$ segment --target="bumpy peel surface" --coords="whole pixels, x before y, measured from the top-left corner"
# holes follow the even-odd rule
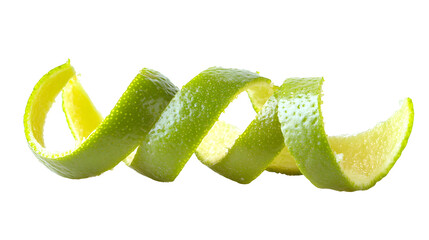
[[[320,109],[322,78],[289,78],[279,87],[274,86],[269,79],[245,70],[214,67],[201,72],[180,90],[159,72],[144,68],[131,83],[108,116],[103,119],[78,81],[74,69],[69,62],[51,70],[36,84],[28,101],[24,117],[25,134],[30,148],[39,160],[57,174],[70,178],[84,178],[98,175],[112,168],[122,161],[138,172],[158,181],[174,181],[193,153],[206,165],[221,175],[240,183],[249,183],[259,176],[264,170],[292,175],[304,174],[316,187],[348,191],[368,189],[387,174],[404,149],[410,134],[413,122],[413,105],[411,99],[405,99],[400,108],[386,121],[365,132],[352,136],[327,137],[325,133]],[[76,147],[66,152],[52,153],[45,148],[43,130],[46,115],[55,99],[62,90],[63,108],[70,129],[76,141]],[[257,115],[243,133],[231,125],[217,120],[219,116],[242,91],[247,92]]]

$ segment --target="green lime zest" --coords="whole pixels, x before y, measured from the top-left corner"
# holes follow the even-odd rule
[[[98,175],[114,167],[123,159],[133,152],[156,121],[163,110],[177,91],[176,87],[170,83],[168,79],[156,71],[144,69],[137,75],[111,112],[89,136],[85,136],[89,131],[78,131],[80,127],[90,128],[96,120],[83,117],[79,117],[82,121],[78,121],[76,112],[85,109],[90,112],[91,108],[87,107],[88,101],[84,98],[79,99],[69,95],[81,93],[81,89],[77,81],[72,82],[67,86],[75,90],[64,90],[63,107],[66,113],[70,128],[78,141],[75,148],[65,152],[58,153],[48,151],[44,146],[43,129],[47,113],[55,99],[62,89],[66,87],[70,80],[75,78],[75,69],[68,62],[47,73],[36,85],[28,101],[24,117],[25,135],[30,148],[39,160],[46,165],[49,169],[62,176],[70,178],[84,178]]]
[[[337,190],[351,191],[368,189],[387,174],[401,154],[407,143],[413,125],[414,113],[412,101],[408,98],[403,101],[400,108],[386,121],[365,132],[350,136],[328,137],[325,132],[321,110],[321,88],[324,78],[291,78],[286,80],[278,92],[279,98],[279,118],[284,139],[301,172],[316,186],[320,188],[329,188]]]
[[[122,161],[138,172],[155,180],[168,182],[175,180],[194,152],[201,162],[223,176],[240,183],[249,183],[258,177],[264,170],[292,175],[304,174],[316,187],[347,191],[368,189],[388,173],[405,148],[412,129],[414,114],[412,101],[408,98],[403,101],[400,109],[387,120],[367,131],[356,135],[328,137],[325,133],[321,111],[321,86],[324,78],[289,78],[279,87],[273,85],[270,80],[247,70],[214,67],[201,72],[180,90],[158,71],[142,69],[128,87],[108,116],[104,119],[92,103],[89,97],[77,79],[75,71],[69,61],[47,73],[36,85],[28,101],[24,117],[25,136],[32,151],[49,169],[62,176],[70,178],[84,178],[98,175],[112,168]],[[71,150],[58,153],[47,150],[44,143],[43,130],[46,116],[56,97],[62,90],[63,108],[70,130],[76,141],[76,146]],[[238,95],[246,90],[257,115],[243,133],[232,125],[218,120],[219,116]]]

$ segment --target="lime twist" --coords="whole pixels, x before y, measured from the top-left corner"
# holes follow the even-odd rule
[[[221,175],[240,183],[249,183],[259,176],[264,170],[292,175],[304,174],[316,187],[347,191],[368,189],[387,174],[401,154],[406,145],[412,129],[414,113],[411,98],[404,99],[400,108],[386,121],[365,132],[351,136],[329,137],[325,134],[321,112],[321,86],[324,78],[289,78],[279,87],[273,85],[270,80],[245,70],[214,67],[201,72],[180,90],[158,71],[142,69],[128,87],[108,116],[103,119],[78,81],[74,69],[69,62],[50,70],[35,86],[27,104],[24,117],[25,135],[31,150],[48,168],[60,175],[69,178],[84,178],[98,175],[112,168],[122,161],[138,172],[158,181],[173,181],[193,154],[203,163]],[[70,129],[76,141],[76,146],[71,150],[59,153],[50,152],[45,148],[43,130],[47,114],[56,97],[62,90],[63,108]],[[247,92],[257,116],[242,134],[235,126],[218,120],[219,116],[242,91]]]

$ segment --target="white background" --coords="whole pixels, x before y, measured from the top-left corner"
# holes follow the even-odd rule
[[[0,182],[0,239],[239,239],[304,239],[308,238],[335,239],[364,239],[386,238],[428,239],[427,227],[429,211],[428,184],[428,103],[427,88],[429,63],[428,8],[424,1],[287,1],[138,1],[97,1],[0,1],[0,12],[1,135]],[[201,71],[211,66],[235,67],[259,72],[279,85],[287,77],[325,76],[323,113],[327,131],[331,134],[352,133],[366,129],[387,118],[403,97],[412,97],[415,109],[414,128],[408,144],[401,157],[387,176],[370,190],[351,193],[317,189],[303,176],[293,177],[265,172],[251,184],[241,185],[221,177],[203,165],[193,156],[174,183],[159,183],[137,173],[122,164],[98,177],[80,180],[62,178],[51,172],[33,156],[25,141],[22,120],[27,99],[38,80],[52,68],[64,63],[68,58],[79,73],[84,86],[101,112],[106,115],[140,69],[146,67],[159,70],[180,88]],[[57,103],[49,115],[46,128],[47,146],[57,150],[74,146]],[[245,97],[240,97],[240,103],[234,102],[228,118],[235,122],[249,122],[254,115]]]

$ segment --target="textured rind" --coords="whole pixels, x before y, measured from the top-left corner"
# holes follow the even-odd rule
[[[162,181],[174,181],[194,151],[201,161],[218,173],[239,183],[250,183],[265,170],[295,175],[303,173],[316,187],[347,191],[363,190],[371,187],[386,175],[400,156],[406,145],[413,125],[414,113],[412,101],[408,98],[403,102],[401,120],[406,125],[398,127],[402,134],[397,140],[394,153],[391,158],[386,160],[381,172],[364,183],[358,181],[342,169],[325,133],[321,111],[321,88],[324,78],[291,78],[286,80],[281,87],[273,86],[270,80],[250,71],[215,67],[203,71],[179,91],[169,80],[158,72],[144,68],[131,83],[109,115],[99,124],[101,117],[78,82],[71,82],[67,85],[70,79],[75,78],[75,72],[69,61],[50,71],[36,84],[28,101],[24,117],[25,134],[29,145],[34,154],[51,170],[62,176],[70,178],[84,178],[98,175],[112,168],[121,161],[127,159],[127,165],[139,172],[155,180]],[[46,150],[43,138],[43,128],[47,112],[61,89],[63,89],[63,108],[70,128],[77,142],[77,147],[62,153],[53,153]],[[234,137],[228,139],[228,145],[217,138],[218,134],[223,134],[224,129],[233,129],[226,125],[208,134],[226,107],[243,91],[247,91],[257,116],[242,134],[232,130]],[[211,157],[209,143],[223,144],[217,151],[226,150],[226,153]],[[98,119],[85,122],[78,114],[84,114]],[[213,136],[212,140],[202,141],[207,136]]]
[[[301,172],[305,176],[316,186],[320,188],[328,188],[343,191],[349,191],[364,190],[370,188],[387,174],[401,154],[407,143],[413,124],[413,109],[411,99],[406,99],[401,107],[408,107],[407,116],[405,137],[401,138],[400,146],[392,159],[390,159],[390,164],[384,167],[382,173],[371,179],[368,184],[363,184],[345,174],[338,163],[336,157],[329,144],[328,137],[325,133],[321,111],[321,87],[323,82],[323,78],[291,78],[286,80],[279,90],[278,96],[279,106],[279,118],[284,139]]]
[[[236,140],[233,146],[231,146],[225,157],[209,167],[220,174],[239,183],[250,183],[263,172],[284,147],[283,138],[277,116],[277,103],[273,95],[266,103],[256,117],[242,134]]]
[[[264,82],[267,88],[272,87],[270,80],[262,77],[257,74],[244,70],[214,67],[203,71],[182,88],[167,107],[154,127],[145,138],[141,146],[137,151],[136,156],[129,166],[144,175],[159,181],[173,181],[178,175],[186,163],[222,113],[230,103],[236,98],[238,94],[246,90],[251,89],[253,85],[261,86]],[[245,177],[243,176],[236,176],[236,181]]]
[[[62,85],[52,94],[53,98],[48,100],[53,101],[55,97],[65,85],[70,78],[74,76],[74,69],[72,74],[65,75],[58,79],[53,77],[64,71],[70,71],[72,68],[68,62],[50,72],[43,77],[36,86],[28,102],[24,119],[24,124],[26,136],[29,143],[30,147],[38,158],[51,170],[62,176],[70,178],[84,178],[98,175],[114,167],[134,150],[142,140],[144,136],[151,128],[158,118],[162,111],[177,91],[177,88],[166,78],[156,71],[144,69],[140,72],[127,89],[111,112],[91,135],[76,148],[66,152],[57,154],[49,152],[44,148],[43,143],[34,138],[31,129],[32,122],[29,117],[36,110],[38,106],[34,106],[34,101],[41,97],[45,92],[52,92],[52,88],[40,89],[44,84],[56,81],[61,81]],[[132,116],[124,118],[124,115]]]
[[[279,90],[279,114],[279,118],[283,135],[290,152],[294,157],[301,172],[316,186],[320,188],[333,187],[339,190],[352,190],[353,188],[348,180],[342,173],[340,168],[336,162],[336,158],[329,145],[324,129],[320,106],[321,98],[321,89],[323,78],[290,78],[285,81]]]

